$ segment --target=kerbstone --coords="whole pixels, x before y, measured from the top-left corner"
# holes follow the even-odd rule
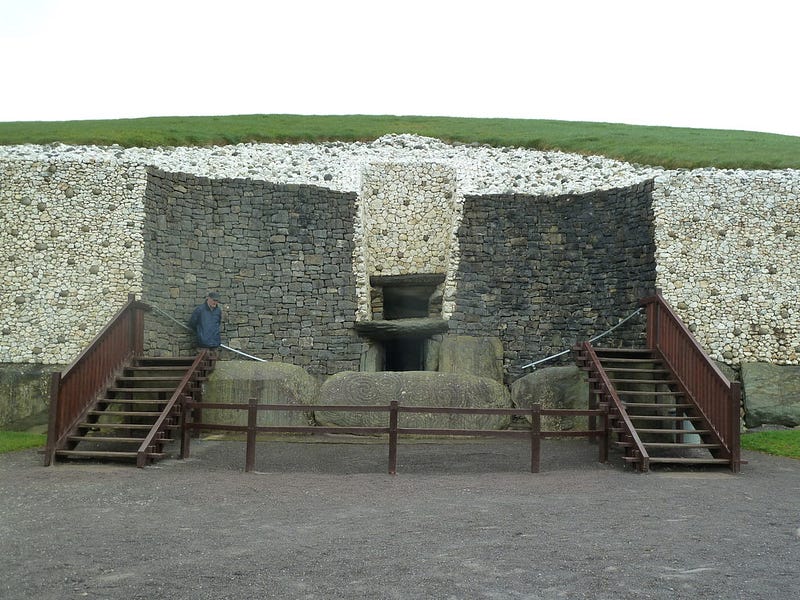
[[[387,406],[394,399],[404,406],[508,408],[511,404],[507,389],[500,383],[491,379],[460,374],[414,371],[410,372],[344,372],[333,375],[320,388],[319,403],[329,405],[370,405]],[[400,417],[400,427],[424,428],[477,429],[499,429],[509,425],[510,419],[506,416],[482,415],[461,415],[402,413]],[[315,411],[315,421],[323,425],[388,427],[388,412],[367,412],[361,413],[326,411]]]
[[[742,363],[741,368],[741,375],[745,405],[745,423],[748,429],[766,424],[774,424],[792,427],[800,425],[800,366],[788,365],[777,365],[765,363]]]
[[[276,362],[230,361],[223,360],[217,362],[214,370],[205,386],[204,401],[211,403],[247,404],[251,398],[255,398],[259,404],[313,404],[317,396],[318,386],[315,380],[303,368],[290,364]],[[309,425],[309,414],[302,411],[259,411],[257,423],[261,426],[270,426]],[[247,410],[203,410],[203,422],[213,423],[247,425]]]
[[[511,387],[511,398],[515,407],[528,408],[539,403],[543,408],[564,409],[587,409],[589,389],[584,373],[576,366],[558,366],[538,369],[514,382]],[[560,431],[586,428],[587,418],[571,416],[542,416],[542,429]]]

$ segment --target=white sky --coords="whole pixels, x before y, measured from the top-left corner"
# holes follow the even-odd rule
[[[178,115],[290,114],[379,114],[533,118],[763,131],[800,136],[800,32],[800,4],[794,0],[586,0],[392,0],[217,0],[0,0],[0,121],[60,120]]]

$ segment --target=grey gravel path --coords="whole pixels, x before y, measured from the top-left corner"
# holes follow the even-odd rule
[[[339,443],[320,438],[313,442],[270,442],[258,444],[257,473],[243,474],[244,446],[240,442],[196,441],[189,461],[169,460],[143,470],[121,465],[63,464],[45,469],[34,451],[0,455],[0,599],[123,599],[386,598],[390,599],[645,598],[796,598],[800,587],[800,462],[750,453],[740,476],[717,470],[661,470],[642,475],[622,468],[617,457],[610,466],[596,463],[596,448],[581,440],[549,440],[543,444],[542,473],[529,474],[528,447],[522,442],[493,440],[401,444],[397,476],[386,475],[387,455],[385,444]]]

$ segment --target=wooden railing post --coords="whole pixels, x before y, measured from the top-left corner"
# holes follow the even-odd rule
[[[531,418],[531,473],[538,473],[540,470],[541,436],[541,404],[535,404],[530,408]]]
[[[137,310],[134,304],[136,300],[135,294],[129,292],[128,297],[128,305],[127,316],[129,328],[128,353],[135,354],[135,350],[137,343]]]
[[[49,413],[47,443],[44,455],[44,466],[49,466],[54,462],[55,458],[57,435],[59,425],[58,421],[59,409],[58,402],[61,379],[61,371],[51,373],[50,386]]]
[[[741,388],[739,382],[731,382],[731,437],[730,441],[731,461],[731,470],[735,473],[740,472],[741,464],[740,432],[741,428]]]
[[[599,408],[602,410],[602,414],[601,419],[603,431],[600,436],[599,451],[599,462],[604,463],[608,463],[608,453],[610,438],[609,413],[609,404],[604,402],[600,404]]]
[[[398,401],[394,400],[390,402],[389,419],[389,466],[388,473],[392,475],[396,475],[397,449],[398,427]]]
[[[255,461],[256,439],[257,415],[257,398],[250,398],[248,408],[248,418],[246,440],[246,461],[245,472],[251,472],[254,470]]]
[[[186,394],[181,397],[181,414],[180,418],[181,444],[180,458],[185,459],[190,457],[190,441],[191,437],[189,427],[187,426],[190,421],[189,418],[189,414],[192,409],[188,405],[192,397]]]

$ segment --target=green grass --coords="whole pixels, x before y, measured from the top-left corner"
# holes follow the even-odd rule
[[[275,142],[371,141],[387,133],[412,133],[456,142],[532,148],[543,150],[558,150],[611,157],[630,162],[676,168],[717,167],[722,168],[769,169],[800,168],[800,137],[741,131],[642,126],[607,123],[519,119],[462,118],[448,117],[342,115],[241,115],[235,116],[179,117],[158,117],[134,119],[49,122],[0,122],[0,144],[49,143],[119,145],[125,147],[220,145],[254,141]]]
[[[0,453],[15,451],[30,448],[35,448],[44,446],[46,442],[46,436],[41,434],[21,432],[0,431]]]
[[[746,449],[758,451],[774,455],[800,459],[800,430],[791,430],[769,431],[750,433],[741,436],[741,446]]]

